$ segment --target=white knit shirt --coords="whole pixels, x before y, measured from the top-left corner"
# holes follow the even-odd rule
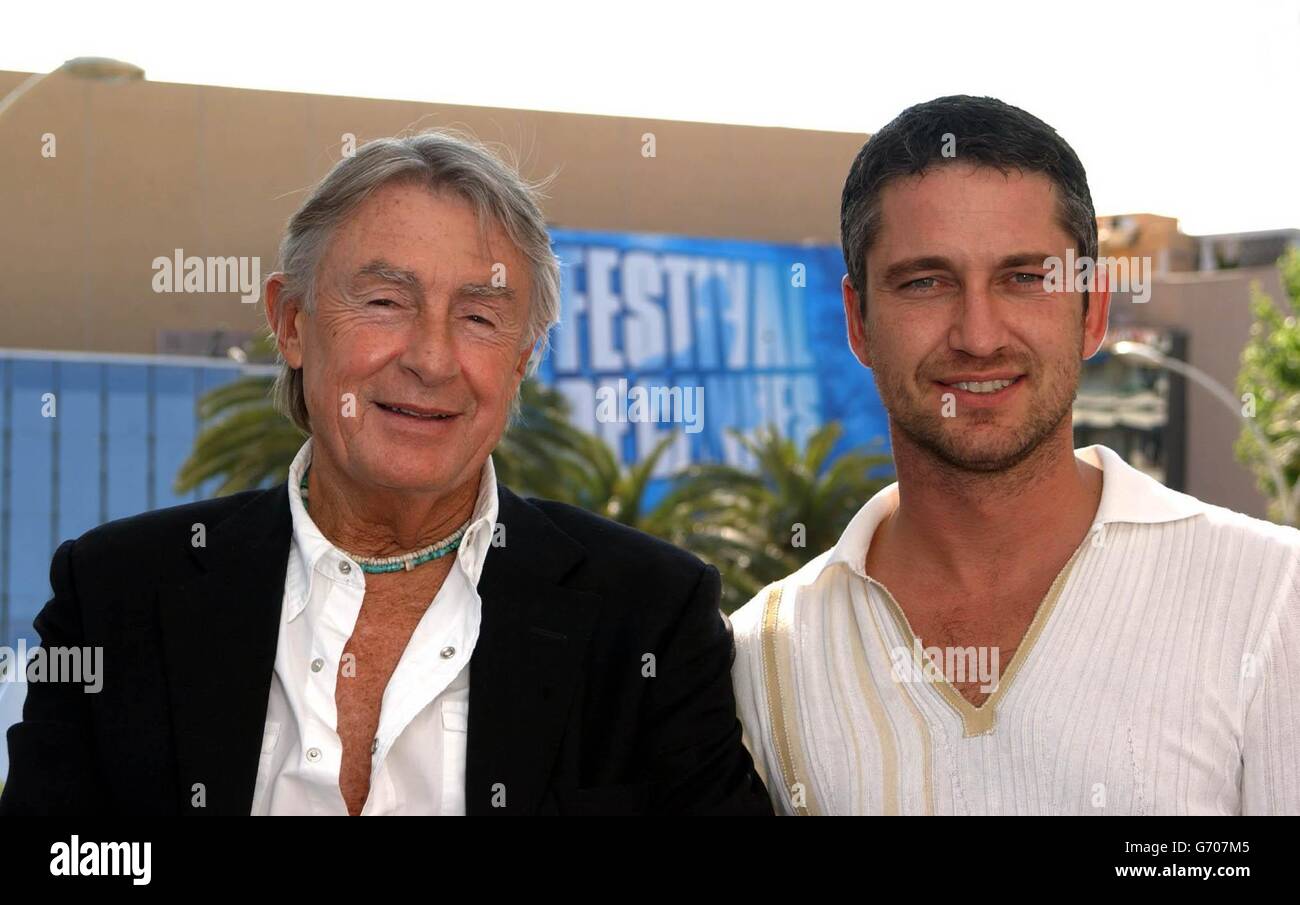
[[[862,570],[876,526],[898,503],[896,483],[878,493],[855,516],[835,546],[780,583],[780,607],[768,610],[788,631],[761,633],[768,588],[732,616],[737,646],[733,675],[746,740],[781,814],[1300,814],[1300,533],[1207,504],[1164,487],[1131,467],[1110,449],[1096,445],[1075,453],[1103,470],[1103,491],[1093,528],[1042,605],[1010,663],[1001,663],[999,687],[976,709],[941,677],[923,682],[899,667],[899,651],[914,651],[914,639],[896,602]]]

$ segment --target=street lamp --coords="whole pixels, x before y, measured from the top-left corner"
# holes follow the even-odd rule
[[[132,64],[110,58],[98,57],[77,57],[67,61],[57,68],[48,73],[34,73],[6,95],[0,102],[0,117],[19,99],[33,89],[45,79],[59,72],[64,72],[79,78],[97,81],[119,82],[143,80],[144,70]]]
[[[1111,352],[1119,357],[1141,362],[1173,372],[1194,382],[1206,389],[1217,399],[1224,403],[1252,432],[1260,448],[1272,476],[1285,525],[1292,526],[1296,524],[1295,512],[1297,503],[1288,492],[1283,469],[1272,447],[1254,419],[1243,414],[1240,407],[1240,400],[1229,390],[1205,372],[1183,361],[1166,355],[1150,345],[1122,339],[1111,346]]]

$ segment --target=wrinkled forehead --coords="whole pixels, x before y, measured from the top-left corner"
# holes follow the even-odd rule
[[[404,181],[386,184],[364,199],[341,223],[330,238],[320,266],[337,281],[350,282],[368,275],[383,276],[385,272],[413,274],[428,288],[441,279],[460,281],[477,277],[517,289],[526,288],[529,274],[523,257],[500,223],[457,193]],[[385,267],[377,267],[375,262],[384,262]]]

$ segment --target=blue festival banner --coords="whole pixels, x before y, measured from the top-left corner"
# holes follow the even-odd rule
[[[836,452],[855,446],[888,443],[886,417],[869,372],[856,360],[847,344],[840,285],[845,266],[838,246],[773,244],[748,241],[552,229],[554,247],[562,268],[562,323],[551,333],[551,349],[539,369],[539,379],[565,393],[576,425],[605,439],[626,465],[641,460],[670,432],[675,438],[655,469],[656,477],[666,477],[693,463],[722,462],[750,469],[754,463],[728,430],[748,435],[771,424],[801,446],[826,421],[840,421],[844,430]]]

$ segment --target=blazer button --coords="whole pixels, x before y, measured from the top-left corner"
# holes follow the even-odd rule
[[[350,563],[346,561],[340,561],[338,565],[339,571],[344,574],[349,574],[352,568]]]

